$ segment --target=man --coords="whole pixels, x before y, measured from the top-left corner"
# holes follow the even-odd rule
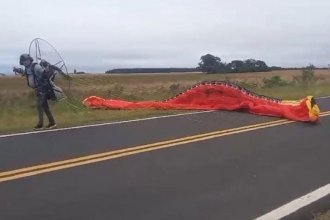
[[[20,73],[24,76],[26,76],[28,86],[34,89],[37,98],[37,102],[38,122],[34,129],[35,130],[39,130],[43,129],[43,113],[45,113],[48,119],[49,123],[46,127],[48,129],[56,128],[56,123],[51,111],[49,107],[48,100],[53,92],[50,82],[49,77],[44,68],[37,63],[33,63],[33,58],[28,54],[22,54],[20,57],[20,61],[19,63],[25,67],[25,71],[19,68],[14,68],[14,72]]]

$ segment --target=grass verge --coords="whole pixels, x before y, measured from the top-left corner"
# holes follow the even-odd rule
[[[132,74],[120,75],[94,74],[78,75],[74,77],[70,84],[70,90],[67,82],[57,78],[56,83],[66,90],[69,97],[66,101],[62,101],[57,103],[51,103],[51,107],[57,121],[59,127],[65,127],[79,125],[126,120],[181,113],[188,111],[170,110],[106,110],[102,109],[98,110],[90,109],[85,108],[81,103],[84,98],[92,95],[96,95],[108,98],[118,98],[132,101],[149,100],[163,100],[171,97],[187,89],[198,82],[214,80],[223,80],[235,82],[257,93],[277,98],[286,99],[298,99],[303,98],[307,95],[320,96],[330,95],[330,78],[329,73],[323,70],[314,72],[316,80],[312,83],[306,84],[296,84],[289,82],[301,73],[295,70],[294,71],[280,71],[261,73],[217,74],[204,74],[200,73],[182,74]],[[20,77],[0,77],[0,134],[31,130],[36,123],[37,117],[33,90],[27,87],[25,79]],[[288,83],[283,86],[264,87],[263,82],[265,78],[270,78],[278,75]]]
[[[312,220],[330,220],[330,210],[327,210],[329,211],[322,213],[318,213],[317,216],[316,214]]]

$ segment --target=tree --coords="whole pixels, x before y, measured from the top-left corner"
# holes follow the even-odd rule
[[[262,71],[260,72],[265,71],[269,71],[269,68],[264,61],[258,60],[257,60],[255,64],[255,67],[256,71],[259,71],[257,72]]]
[[[238,60],[234,60],[229,63],[223,63],[220,58],[210,54],[206,54],[200,58],[202,60],[200,61],[198,69],[204,72],[209,73],[223,73],[228,72],[226,73],[247,72],[258,72],[269,71],[271,70],[264,61],[260,60],[250,59],[248,59],[244,61]]]
[[[254,59],[247,59],[246,61],[245,59],[244,66],[244,72],[255,72],[256,70],[255,66],[257,61]]]
[[[204,72],[211,73],[215,73],[221,71],[224,67],[225,66],[221,63],[221,59],[218,57],[214,56],[210,54],[205,54],[207,55],[201,56],[200,60],[202,61],[199,64],[199,69],[203,71]]]
[[[243,61],[239,60],[234,60],[229,64],[230,66],[231,72],[242,72],[243,67],[244,63]]]

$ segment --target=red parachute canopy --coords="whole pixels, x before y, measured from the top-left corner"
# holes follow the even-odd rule
[[[217,81],[212,82],[204,82],[196,85],[182,93],[170,99],[162,101],[145,101],[133,102],[117,99],[105,99],[95,96],[90,96],[83,101],[83,104],[91,108],[122,109],[168,109],[213,110],[245,110],[251,113],[259,115],[272,116],[290,119],[291,120],[316,122],[319,118],[319,109],[313,97],[309,96],[304,99],[297,101],[285,101],[256,94],[232,83]]]

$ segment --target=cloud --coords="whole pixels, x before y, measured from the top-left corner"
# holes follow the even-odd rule
[[[0,24],[2,31],[0,38],[0,71],[9,71],[9,67],[17,63],[17,57],[23,52],[27,52],[30,41],[37,37],[43,38],[54,44],[70,67],[83,68],[92,71],[104,71],[110,68],[129,67],[165,67],[170,66],[193,67],[197,65],[201,55],[211,53],[228,62],[234,59],[243,59],[254,58],[264,60],[268,65],[291,66],[304,66],[313,61],[314,65],[326,66],[329,62],[329,46],[330,30],[328,10],[330,2],[326,0],[281,0],[275,1],[253,0],[206,0],[202,1],[192,0],[166,0],[162,1],[142,0],[138,1],[128,0],[73,0],[69,1],[59,0],[32,0],[28,1],[12,0],[3,3]]]

